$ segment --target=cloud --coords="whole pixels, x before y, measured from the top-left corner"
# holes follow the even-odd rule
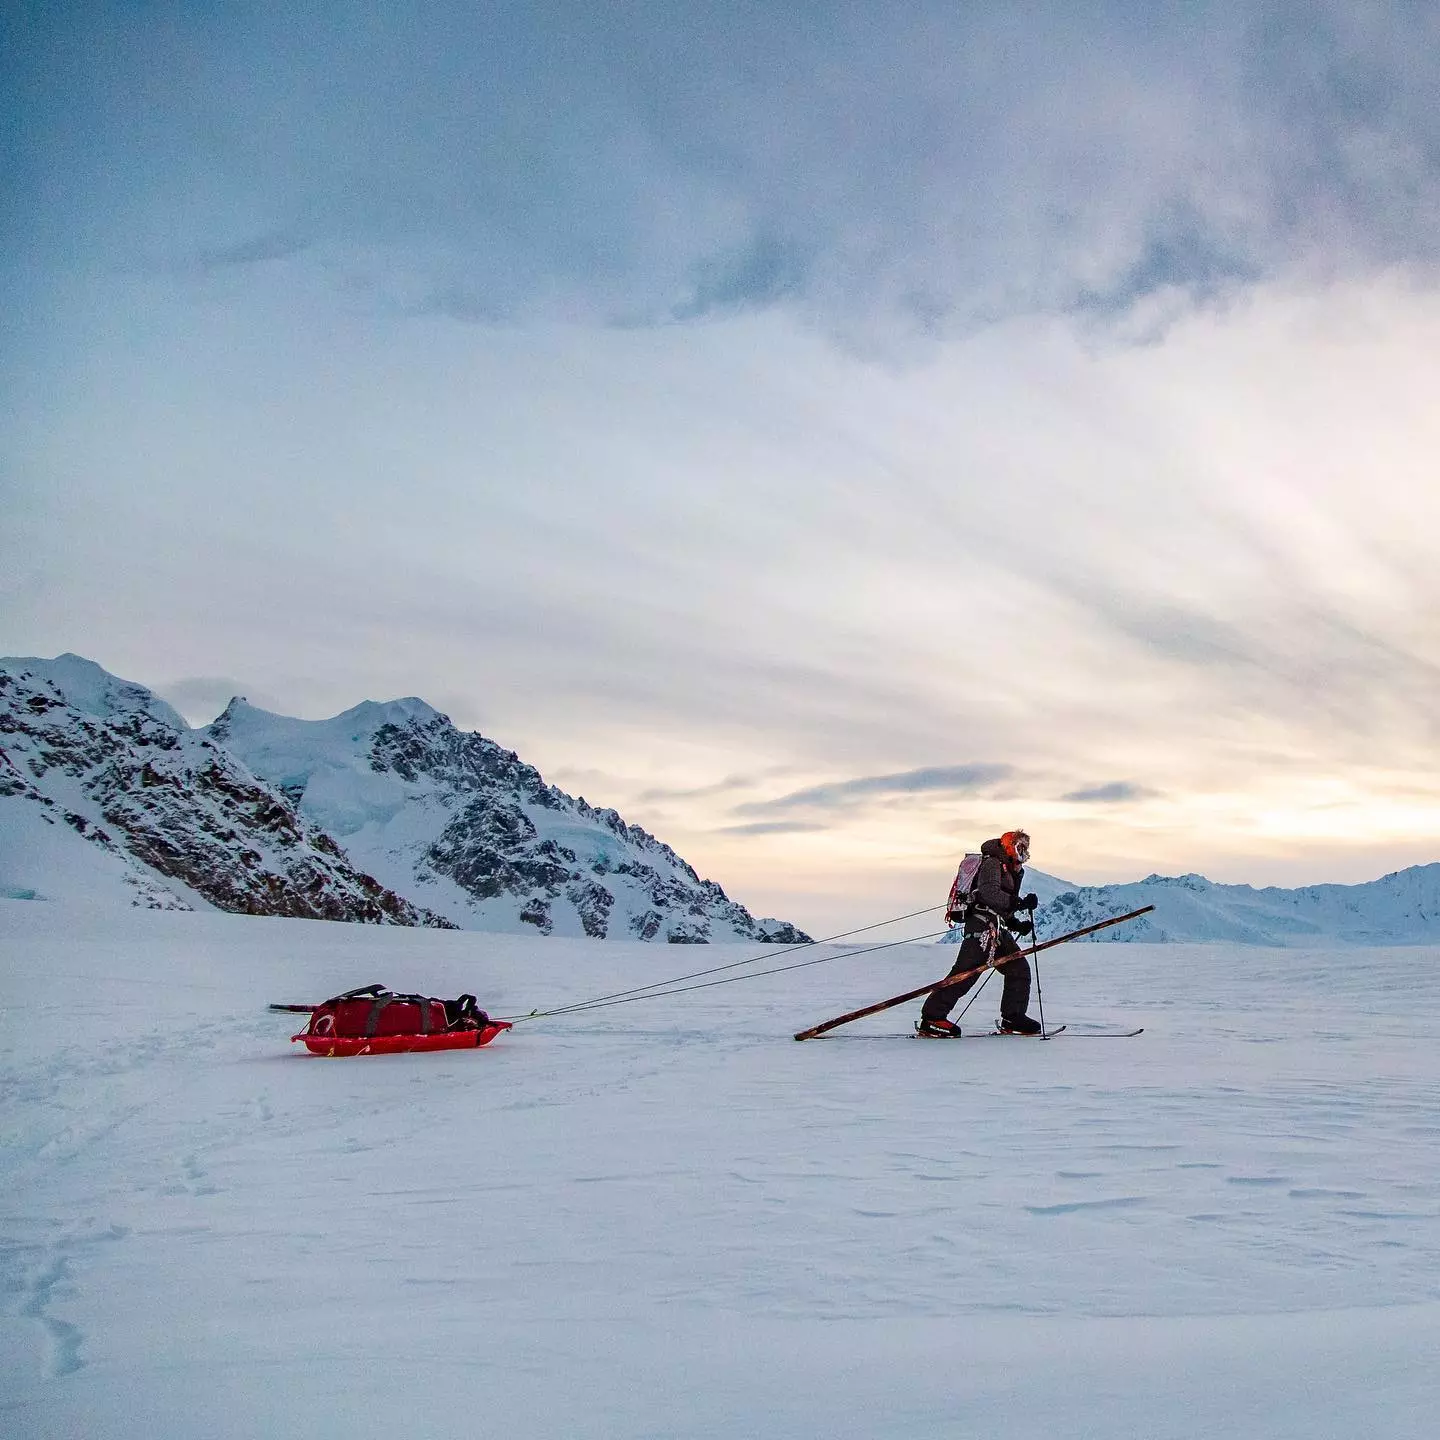
[[[683,321],[765,307],[801,295],[807,278],[808,258],[798,249],[763,233],[751,239],[739,254],[720,259],[700,261],[695,267],[694,293],[671,310],[672,319]]]
[[[1128,781],[1116,781],[1092,787],[1079,789],[1064,794],[1061,798],[1064,802],[1079,804],[1097,804],[1154,798],[1160,793],[1148,787]]]
[[[751,802],[734,807],[736,815],[755,815],[793,810],[843,808],[872,797],[933,793],[973,793],[1008,778],[1014,773],[1013,767],[1003,764],[972,764],[947,767],[927,767],[899,773],[863,777],[809,787],[766,801]]]
[[[514,310],[495,296],[482,293],[479,288],[456,279],[442,281],[426,291],[411,308],[416,315],[439,315],[465,323],[489,326],[505,324],[514,318]]]
[[[195,258],[195,265],[202,270],[211,271],[239,267],[292,258],[308,251],[314,242],[291,231],[277,230],[227,245],[201,248]]]
[[[734,835],[762,835],[821,832],[828,828],[824,825],[810,822],[788,821],[771,821],[721,827],[719,833]]]
[[[1218,304],[1263,280],[1266,267],[1242,235],[1221,233],[1213,220],[1198,212],[1190,202],[1179,201],[1170,213],[1157,214],[1136,242],[1134,254],[1096,287],[1081,286],[1070,303],[1077,316],[1136,340],[1159,339],[1179,316],[1199,306]]]
[[[1362,749],[1372,746],[1377,731],[1388,724],[1427,744],[1440,738],[1440,654],[1431,635],[1409,636],[1391,620],[1389,632],[1359,605],[1346,613],[1336,595],[1326,593],[1275,559],[1270,581],[1243,597],[1248,619],[1232,619],[1228,613],[1240,597],[1230,594],[1180,603],[1108,583],[1083,586],[1070,592],[1098,618],[1154,656],[1187,672],[1216,716],[1227,710],[1286,719],[1308,729],[1323,715],[1340,733],[1348,730]],[[1411,601],[1417,613],[1434,613],[1440,605],[1440,584],[1432,577],[1417,580]],[[1358,552],[1365,542],[1358,533],[1352,540]]]
[[[174,707],[193,725],[203,725],[214,719],[235,696],[246,696],[257,708],[279,710],[283,702],[231,678],[197,676],[184,678],[155,687],[155,693]]]
[[[431,297],[420,308],[483,324],[534,315],[658,324],[784,306],[833,334],[954,332],[1016,314],[1060,312],[1108,324],[1167,294],[1192,307],[1292,269],[1322,274],[1440,263],[1440,13],[1434,6],[1349,3],[1157,5],[1138,27],[1131,3],[1062,7],[804,5],[718,8],[698,0],[594,8],[553,0],[512,8],[439,0],[415,13],[371,3],[345,15],[273,5],[152,19],[103,0],[72,15],[35,18],[3,77],[26,101],[12,152],[16,228],[40,256],[72,246],[114,252],[162,240],[208,269],[256,266],[306,251],[302,228],[355,255],[337,279],[364,274],[381,294],[398,275]],[[237,215],[254,216],[254,238],[233,242]]]
[[[639,792],[636,798],[645,803],[674,800],[693,800],[710,798],[754,787],[759,777],[736,775],[706,785],[685,787],[650,787]]]

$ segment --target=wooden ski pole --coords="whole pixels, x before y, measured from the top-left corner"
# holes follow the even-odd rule
[[[794,1040],[801,1041],[816,1037],[840,1026],[916,999],[944,986],[959,983],[993,967],[991,961],[970,970],[949,976],[905,993],[850,1012],[795,1034]],[[1048,940],[1022,953],[1027,956],[1136,918],[1153,910],[1153,904],[1141,908]],[[1006,959],[1020,958],[1014,955]]]

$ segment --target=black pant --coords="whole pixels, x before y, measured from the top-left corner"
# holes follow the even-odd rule
[[[1020,958],[1001,962],[1000,972],[1004,981],[999,1011],[1004,1018],[1022,1016],[1027,1013],[1031,984],[1031,969],[1012,936],[1002,929],[999,934],[995,952],[997,957],[1016,956]],[[957,1001],[984,977],[982,972],[954,985],[941,985],[927,996],[921,1011],[922,1020],[946,1019]],[[986,960],[985,934],[966,934],[950,973],[958,974],[984,964]]]

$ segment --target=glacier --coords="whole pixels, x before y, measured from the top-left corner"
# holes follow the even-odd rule
[[[472,991],[494,1013],[521,1015],[657,979],[655,945],[554,938],[0,900],[0,1430],[26,1440],[248,1440],[257,1435],[470,1437],[933,1440],[968,1434],[1027,1440],[1242,1435],[1254,1440],[1430,1440],[1440,1392],[1433,1352],[1440,1316],[1440,970],[1433,950],[1159,945],[1072,946],[1044,956],[1046,1016],[1073,1029],[1054,1040],[914,1041],[893,1013],[797,1046],[794,1028],[943,973],[930,944],[863,956],[833,945],[820,966],[674,997],[520,1023],[486,1050],[359,1060],[318,1060],[287,1041],[297,1017],[267,1014],[265,1001],[312,1001],[369,980],[444,995]],[[1144,1024],[1136,1040],[1083,1039],[1083,1030]],[[764,952],[722,945],[707,964]],[[972,1013],[979,1025],[994,1019],[988,993]]]

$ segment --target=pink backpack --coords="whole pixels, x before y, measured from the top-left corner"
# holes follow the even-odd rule
[[[982,855],[975,853],[967,853],[960,864],[949,894],[946,907],[946,919],[949,924],[957,923],[962,917],[970,901],[971,891],[981,867]]]

